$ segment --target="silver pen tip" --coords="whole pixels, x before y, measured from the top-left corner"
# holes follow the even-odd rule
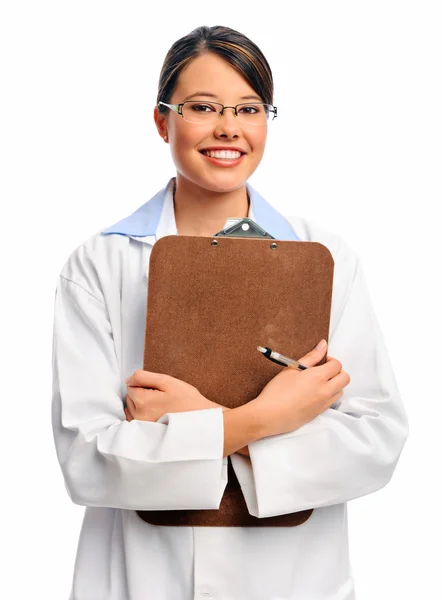
[[[259,351],[263,353],[265,353],[267,349],[265,347],[259,346],[257,347],[258,351]]]

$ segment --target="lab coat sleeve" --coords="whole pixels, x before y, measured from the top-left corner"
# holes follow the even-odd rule
[[[373,492],[385,486],[391,478],[408,434],[408,424],[387,352],[371,303],[359,261],[355,258],[351,277],[347,277],[346,290],[338,289],[336,294],[345,298],[339,306],[339,314],[330,332],[328,355],[338,359],[352,378],[337,406],[327,410],[311,421],[293,432],[264,438],[249,445],[250,459],[238,454],[231,455],[232,464],[241,486],[250,514],[259,517],[267,517],[345,502]]]
[[[227,465],[223,455],[223,420],[221,408],[166,414],[157,423],[135,420],[128,422],[125,418],[121,388],[121,375],[118,368],[111,327],[105,303],[78,284],[61,276],[55,294],[53,350],[53,395],[52,416],[55,445],[67,489],[73,502],[82,505],[151,510],[162,509],[215,509],[219,507],[227,478]]]

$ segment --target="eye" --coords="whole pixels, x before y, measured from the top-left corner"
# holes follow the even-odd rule
[[[213,106],[209,104],[198,103],[194,102],[196,103],[190,103],[189,106],[193,112],[216,112],[216,108]]]
[[[237,110],[242,114],[249,115],[256,114],[263,111],[263,107],[260,105],[243,105]]]

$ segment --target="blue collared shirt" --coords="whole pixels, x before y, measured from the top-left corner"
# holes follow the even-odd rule
[[[174,178],[172,178],[165,187],[148,201],[127,217],[101,232],[103,235],[118,234],[138,238],[154,237],[156,241],[164,235],[164,231],[172,229],[176,232],[176,226],[173,208],[173,196]],[[279,240],[300,240],[287,220],[260,195],[251,185],[247,183],[247,189],[250,199],[250,207],[248,216],[275,238]],[[163,227],[166,223],[168,227]]]

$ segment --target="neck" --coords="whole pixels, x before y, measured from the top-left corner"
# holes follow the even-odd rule
[[[182,178],[178,174],[175,182],[174,203],[174,210],[178,235],[211,236],[223,228],[228,217],[239,218],[247,217],[249,210],[249,204],[246,184],[235,190],[226,192],[213,191],[202,188],[191,182]]]

